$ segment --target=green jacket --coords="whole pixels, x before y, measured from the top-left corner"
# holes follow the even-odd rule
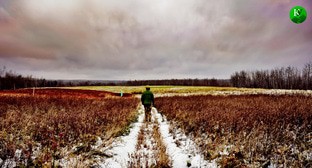
[[[154,104],[154,96],[152,92],[148,90],[144,91],[141,97],[141,101],[143,105],[150,105]]]

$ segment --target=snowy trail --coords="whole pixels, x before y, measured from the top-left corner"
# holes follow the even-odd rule
[[[176,168],[186,168],[190,167],[195,168],[218,168],[216,161],[211,161],[213,162],[206,161],[193,141],[184,134],[175,129],[169,133],[170,125],[166,118],[159,113],[156,108],[152,108],[152,122],[144,122],[144,107],[142,106],[139,110],[139,117],[138,122],[134,123],[129,135],[117,138],[113,143],[111,148],[104,152],[112,156],[112,158],[105,159],[98,167],[113,168],[136,167],[148,168],[157,164],[159,157],[160,150],[159,139],[161,139],[163,145],[171,167]],[[155,130],[159,132],[161,138],[155,138]]]
[[[163,140],[167,147],[167,151],[172,161],[172,167],[175,168],[187,168],[189,163],[190,163],[189,167],[197,168],[201,167],[208,168],[216,168],[218,164],[214,161],[210,162],[206,161],[200,153],[196,146],[194,142],[185,135],[182,133],[175,132],[175,139],[172,134],[169,133],[169,124],[165,117],[164,117],[158,112],[156,108],[152,108],[152,114],[158,121]],[[178,147],[177,144],[181,144]],[[176,131],[178,130],[173,130]]]
[[[152,165],[156,165],[156,155],[155,148],[157,145],[155,140],[153,136],[153,124],[144,123],[141,127],[141,129],[139,133],[137,144],[137,150],[131,155],[131,159],[129,167],[143,167],[143,168],[147,167],[151,167]]]
[[[118,137],[112,144],[112,148],[104,152],[111,155],[114,157],[105,160],[103,163],[99,164],[99,167],[108,168],[122,168],[127,167],[128,163],[130,160],[130,155],[135,152],[136,148],[138,134],[141,127],[143,123],[144,115],[144,109],[140,107],[139,111],[138,122],[134,123],[133,126],[130,131],[130,134],[126,136]]]

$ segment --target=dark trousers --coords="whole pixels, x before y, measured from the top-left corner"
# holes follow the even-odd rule
[[[145,113],[145,121],[150,122],[151,120],[151,105],[144,105]]]

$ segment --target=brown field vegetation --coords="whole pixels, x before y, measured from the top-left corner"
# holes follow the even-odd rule
[[[172,129],[181,128],[187,134],[194,137],[195,141],[199,146],[204,154],[206,159],[212,160],[217,158],[221,167],[267,167],[270,165],[289,167],[312,167],[312,161],[312,97],[299,95],[251,95],[211,96],[208,95],[204,96],[186,96],[162,97],[156,99],[156,105],[159,111],[166,115],[168,120],[171,120],[173,125]]]
[[[1,96],[2,95],[17,96],[29,96],[36,95],[36,97],[54,97],[61,98],[59,97],[65,98],[70,97],[74,98],[93,99],[99,99],[118,96],[121,94],[117,93],[114,93],[106,91],[87,90],[75,89],[60,89],[54,88],[48,89],[50,88],[44,89],[40,89],[36,88],[38,89],[28,89],[10,90],[6,90],[0,91]],[[130,97],[133,95],[124,92],[123,97]]]
[[[33,92],[31,88],[30,90],[7,91],[0,92],[0,157],[3,162],[9,159],[17,165],[38,166],[40,167],[46,165],[50,167],[56,166],[53,162],[68,155],[68,151],[72,151],[73,147],[77,147],[70,155],[75,155],[90,152],[91,147],[100,137],[104,142],[116,136],[126,133],[131,122],[135,120],[137,116],[136,111],[139,101],[135,98],[130,96],[126,97],[118,97],[111,93],[96,91],[70,90],[48,89],[41,89],[35,90],[35,96],[32,96]],[[16,151],[21,151],[18,155]]]

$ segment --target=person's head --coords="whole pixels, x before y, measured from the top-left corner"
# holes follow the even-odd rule
[[[150,88],[151,87],[146,87],[146,91],[147,89],[149,92]]]

